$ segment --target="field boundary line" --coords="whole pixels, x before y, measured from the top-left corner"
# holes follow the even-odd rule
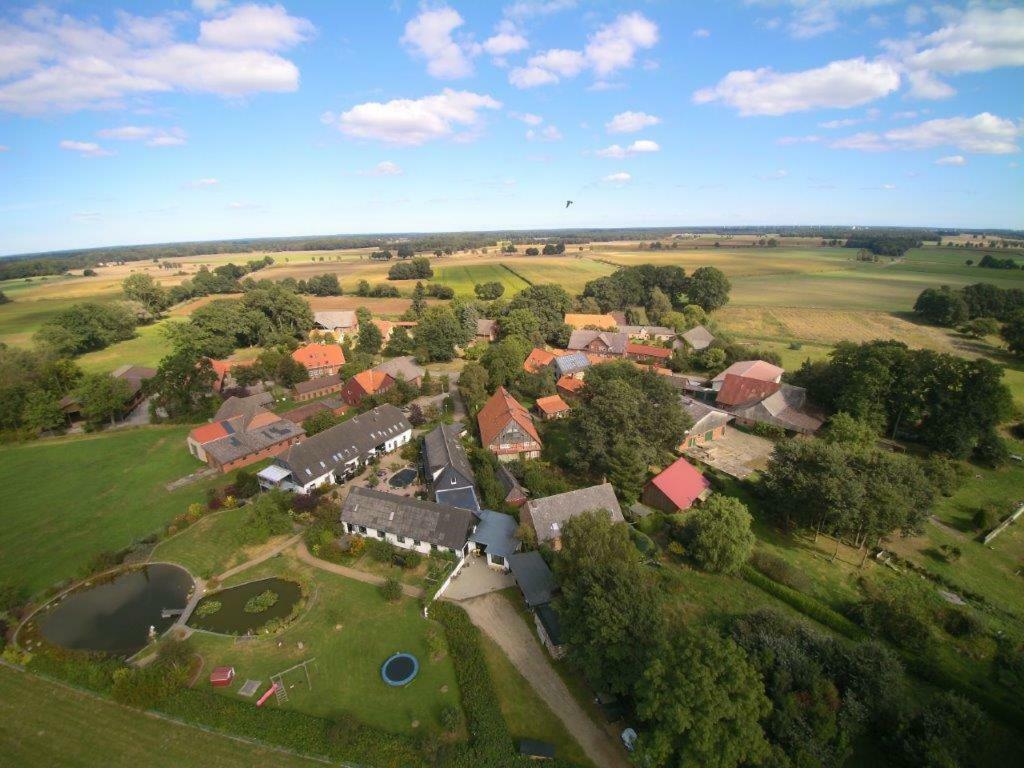
[[[500,261],[499,266],[503,268],[519,279],[526,283],[528,286],[532,286],[535,284],[530,280],[528,279],[511,267],[504,263]]]

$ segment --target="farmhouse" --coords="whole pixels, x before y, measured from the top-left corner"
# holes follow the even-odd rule
[[[584,352],[572,352],[555,358],[553,362],[557,377],[567,376],[571,378],[577,378],[582,379],[587,368],[591,367],[591,360]]]
[[[601,356],[611,356],[620,357],[626,354],[626,347],[629,342],[629,337],[623,333],[588,330],[574,330],[571,335],[568,346],[570,350],[582,351]]]
[[[212,387],[215,392],[220,392],[226,389],[231,389],[239,386],[231,373],[232,369],[238,367],[247,367],[255,364],[255,360],[240,361],[220,360],[208,359],[216,377],[213,383]]]
[[[475,484],[475,476],[459,438],[464,432],[464,427],[458,424],[448,425],[442,424],[425,435],[423,445],[423,466],[424,474],[431,487],[435,502],[476,512],[480,510]]]
[[[301,402],[316,399],[340,391],[342,387],[341,377],[338,372],[330,375],[315,378],[311,378],[306,381],[298,382],[292,389],[292,399],[297,402]]]
[[[561,529],[568,520],[587,511],[604,510],[609,512],[613,522],[624,522],[623,516],[612,486],[607,483],[602,484],[528,501],[522,511],[521,516],[522,521],[534,529],[538,544],[549,543],[555,551],[561,548]]]
[[[671,356],[671,350],[667,348],[641,344],[631,342],[626,345],[626,354],[630,359],[647,364],[656,364],[666,362]]]
[[[310,378],[315,378],[329,376],[338,373],[345,360],[341,347],[336,344],[321,344],[311,343],[300,347],[291,353],[292,358],[305,367]]]
[[[678,448],[679,451],[702,445],[725,436],[727,423],[733,419],[732,415],[687,396],[682,396],[680,400],[683,408],[693,418],[693,424],[685,433],[682,441]]]
[[[501,461],[510,461],[516,459],[539,458],[542,446],[540,438],[526,408],[513,398],[504,387],[499,387],[483,406],[477,416],[482,445],[496,454]]]
[[[411,441],[412,428],[402,412],[394,405],[384,404],[313,436],[281,453],[271,465],[258,473],[260,485],[265,489],[277,487],[298,492],[307,493],[325,484],[342,482],[353,476],[373,457],[392,452]]]
[[[496,338],[496,323],[494,319],[481,318],[477,320],[475,337],[477,341],[482,341],[493,342]]]
[[[314,326],[317,330],[331,334],[339,342],[343,341],[346,336],[356,333],[358,329],[358,321],[356,313],[350,310],[340,311],[322,311],[314,313]]]
[[[711,380],[712,389],[716,392],[720,391],[725,383],[726,377],[731,375],[745,379],[767,383],[780,383],[784,369],[762,360],[749,360],[747,361],[739,361],[731,365]]]
[[[669,341],[675,336],[675,332],[670,328],[662,326],[640,325],[627,325],[619,324],[618,331],[626,334],[632,339],[663,341]]]
[[[477,525],[477,517],[470,511],[404,496],[395,495],[361,487],[353,487],[349,493],[342,508],[340,519],[343,528],[348,534],[384,540],[395,546],[427,554],[433,551],[450,552],[461,558],[471,550],[468,540]]]
[[[689,509],[695,501],[705,498],[710,494],[710,482],[694,467],[684,459],[680,458],[662,472],[650,480],[643,490],[642,499],[645,505],[670,513]]]
[[[600,330],[615,331],[618,327],[618,323],[615,318],[608,314],[579,314],[567,313],[564,318],[566,324],[575,329],[595,328]]]
[[[694,351],[700,351],[708,348],[715,339],[713,335],[704,325],[698,325],[690,329],[680,335],[680,340],[674,343],[674,346],[684,344]]]
[[[550,365],[556,358],[555,354],[547,350],[539,348],[534,348],[529,354],[523,364],[523,369],[529,373],[539,373]]]
[[[276,455],[301,442],[305,435],[302,426],[268,411],[263,406],[273,401],[268,392],[244,398],[233,397],[224,402],[212,422],[192,430],[187,439],[189,450],[195,457],[222,472],[227,472]]]
[[[374,369],[368,369],[351,377],[341,390],[341,395],[345,402],[352,406],[358,406],[364,397],[385,393],[395,385],[395,379],[388,374]]]
[[[560,395],[556,394],[550,396],[538,398],[536,402],[536,409],[543,420],[550,420],[564,417],[569,412],[570,408]]]
[[[379,373],[385,374],[397,381],[400,377],[413,386],[419,388],[426,371],[423,367],[417,364],[412,356],[401,356],[389,359],[374,367],[373,370]]]

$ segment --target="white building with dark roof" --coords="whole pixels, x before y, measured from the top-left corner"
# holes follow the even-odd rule
[[[469,553],[474,546],[468,541],[478,525],[478,517],[471,511],[360,487],[354,487],[349,493],[342,508],[340,521],[347,534],[383,540],[395,546],[428,554],[432,552],[450,552],[460,559]]]

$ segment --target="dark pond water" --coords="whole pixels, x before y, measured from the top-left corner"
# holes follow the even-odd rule
[[[258,632],[269,620],[284,618],[290,615],[294,606],[301,597],[301,586],[296,582],[275,578],[268,578],[217,591],[206,596],[199,602],[188,623],[192,627],[219,633],[241,635]],[[247,601],[268,590],[278,595],[277,603],[260,613],[247,613],[244,609]],[[211,601],[221,602],[222,607],[218,612],[205,616],[200,615],[203,604]]]
[[[184,569],[172,565],[155,564],[123,572],[111,579],[77,590],[40,615],[38,623],[42,635],[48,642],[68,649],[94,651],[118,655],[132,655],[148,643],[150,626],[160,634],[173,624],[177,617],[161,617],[164,609],[179,610],[185,607],[194,581]]]
[[[417,470],[413,468],[404,468],[390,477],[389,482],[392,487],[403,488],[411,484],[417,476]]]

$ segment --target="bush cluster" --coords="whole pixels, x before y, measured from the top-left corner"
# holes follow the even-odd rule
[[[781,600],[810,618],[853,640],[863,639],[864,633],[858,626],[845,617],[811,597],[803,594],[790,587],[775,581],[749,566],[745,566],[739,571],[742,578],[757,587]]]

